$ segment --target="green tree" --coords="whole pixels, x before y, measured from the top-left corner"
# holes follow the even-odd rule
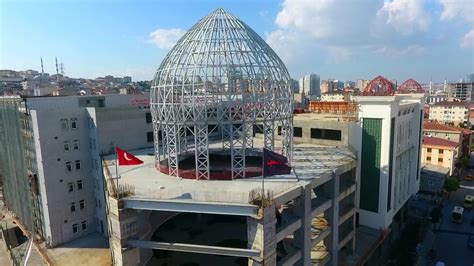
[[[453,192],[454,192],[460,187],[460,183],[458,179],[455,177],[449,177],[446,181],[444,185],[444,189],[448,192],[448,198],[450,197],[450,193]]]
[[[464,123],[462,122],[460,122],[458,126],[461,128],[465,128],[466,127]]]

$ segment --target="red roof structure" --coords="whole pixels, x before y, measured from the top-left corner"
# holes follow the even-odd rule
[[[415,80],[413,79],[408,79],[398,87],[397,92],[398,93],[402,94],[417,93],[424,93],[422,86]]]
[[[434,137],[430,137],[424,136],[423,139],[423,144],[422,144],[424,147],[429,146],[445,147],[444,148],[454,149],[459,146],[459,143],[452,141],[440,138]]]
[[[423,130],[432,131],[444,131],[455,132],[459,133],[463,132],[463,129],[461,128],[453,127],[448,125],[436,123],[434,122],[425,121],[423,124]]]
[[[395,91],[394,88],[393,83],[389,81],[385,78],[379,75],[370,81],[365,88],[363,92],[364,97],[365,96],[393,96]]]

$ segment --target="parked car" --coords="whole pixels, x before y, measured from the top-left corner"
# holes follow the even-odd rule
[[[474,175],[466,175],[465,174],[464,179],[468,181],[473,180],[474,180]]]

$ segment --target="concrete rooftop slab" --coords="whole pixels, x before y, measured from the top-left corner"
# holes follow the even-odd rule
[[[249,193],[253,190],[260,192],[262,185],[262,177],[257,177],[230,181],[220,180],[196,180],[179,178],[166,175],[155,169],[154,149],[128,151],[141,159],[145,163],[135,166],[119,166],[118,170],[120,177],[117,183],[130,185],[134,187],[134,194],[128,198],[147,199],[170,199],[189,200],[205,202],[236,203],[249,204]],[[294,174],[275,176],[265,178],[265,189],[276,195],[303,185],[310,181],[330,174],[341,166],[353,165],[357,156],[347,147],[331,147],[312,144],[300,144],[294,146],[294,157],[292,165],[299,179]],[[111,155],[104,158],[112,176],[116,177],[115,166],[115,155]],[[256,138],[256,142],[261,141]]]

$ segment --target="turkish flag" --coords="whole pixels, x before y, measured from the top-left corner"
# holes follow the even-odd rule
[[[131,154],[117,147],[116,146],[116,151],[118,159],[119,165],[136,165],[143,164],[143,161]]]
[[[263,175],[264,177],[268,176],[279,175],[290,174],[291,170],[291,168],[288,164],[288,159],[284,156],[276,153],[272,151],[265,148],[263,150]]]

